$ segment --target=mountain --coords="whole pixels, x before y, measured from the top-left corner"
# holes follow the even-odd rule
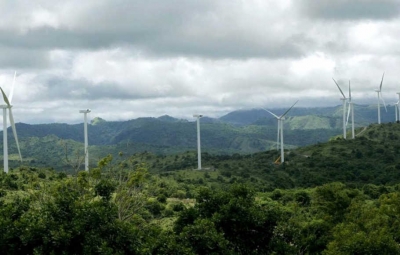
[[[124,121],[108,121],[97,117],[92,120],[89,126],[89,146],[91,158],[90,164],[94,165],[101,158],[109,154],[116,155],[120,152],[131,154],[146,151],[164,155],[196,150],[196,122],[176,118],[165,115],[157,118],[147,117]],[[247,154],[274,149],[276,144],[277,121],[264,111],[265,110],[236,111],[219,118],[211,118],[205,117],[201,119],[201,140],[203,152],[214,154]],[[71,156],[77,162],[81,161],[83,150],[83,124],[76,124],[72,125],[61,123],[31,125],[22,123],[16,123],[20,140],[22,153],[26,161],[42,166],[51,165],[55,167],[65,168],[71,164]],[[342,117],[341,107],[326,107],[324,108],[294,108],[284,122],[284,136],[285,148],[290,149],[324,142],[342,133],[341,126]],[[356,127],[362,127],[374,121],[376,117],[376,109],[372,106],[364,106],[356,105]],[[388,106],[388,113],[382,112],[382,122],[388,122],[394,114],[393,107]],[[9,142],[12,160],[16,154],[16,149],[13,142]],[[283,113],[287,109],[274,109],[277,114]],[[13,162],[12,166],[17,166],[19,162]],[[12,141],[12,132],[8,133]],[[3,145],[0,141],[0,150]]]
[[[355,139],[345,140],[339,137],[334,137],[329,141],[286,151],[285,164],[277,165],[273,163],[279,156],[279,151],[273,150],[248,154],[219,155],[207,153],[202,154],[203,167],[212,169],[223,176],[222,180],[228,183],[238,182],[242,183],[249,182],[260,191],[305,187],[314,187],[328,183],[337,182],[346,183],[349,187],[362,188],[367,184],[384,185],[397,185],[400,181],[400,144],[400,123],[388,123],[380,125],[372,124],[356,131],[361,134]],[[197,167],[197,154],[193,151],[172,155],[162,156],[147,152],[133,155],[131,161],[144,162],[150,167],[150,171],[165,176],[172,175],[175,179],[180,178],[186,179],[187,184],[200,182],[198,178],[190,180],[187,176],[195,176],[190,172]]]
[[[297,107],[293,108],[288,115],[288,117],[292,117],[293,120],[298,121],[297,117],[301,117],[302,121],[304,124],[299,127],[294,124],[293,129],[302,128],[302,126],[320,128],[338,128],[336,120],[342,122],[342,105],[332,107],[301,108]],[[240,110],[231,112],[219,118],[222,122],[240,126],[255,124],[261,125],[265,123],[262,122],[263,119],[274,119],[274,117],[266,111],[262,109],[251,109],[249,110]],[[377,105],[360,105],[354,104],[355,121],[358,126],[365,126],[371,123],[377,122]],[[395,118],[395,111],[394,106],[388,104],[386,113],[385,108],[381,108],[381,119],[382,123],[389,122],[393,122]],[[269,109],[278,116],[284,113],[288,109],[282,108],[277,109]],[[316,121],[319,122],[324,118],[323,122],[331,123],[329,125],[317,123],[312,123]],[[286,123],[290,122],[290,120],[284,122]]]

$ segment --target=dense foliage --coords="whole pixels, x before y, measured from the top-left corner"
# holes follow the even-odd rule
[[[162,156],[146,152],[129,155],[120,152],[117,158],[109,155],[99,160],[96,167],[91,168],[89,172],[82,171],[70,160],[71,171],[61,172],[53,169],[28,166],[14,168],[9,174],[0,173],[0,249],[2,254],[327,254],[400,254],[400,190],[399,179],[400,161],[396,158],[399,154],[400,124],[391,123],[383,125],[370,125],[356,140],[344,140],[338,137],[326,143],[287,151],[287,162],[281,166],[272,163],[279,154],[275,151],[244,155],[239,154],[223,155],[203,154],[204,171],[193,170],[196,165],[196,154],[192,152]]]
[[[0,176],[0,248],[3,254],[378,254],[400,254],[398,227],[400,223],[400,185],[387,186],[370,184],[357,188],[338,182],[329,183],[311,188],[275,189],[268,192],[255,192],[259,188],[251,182],[226,182],[225,177],[219,178],[219,171],[188,171],[186,175],[182,172],[172,175],[149,174],[147,167],[132,157],[118,162],[109,156],[99,161],[98,167],[86,172],[81,171],[71,176],[53,170],[23,167]],[[183,180],[187,177],[201,178],[189,183]]]

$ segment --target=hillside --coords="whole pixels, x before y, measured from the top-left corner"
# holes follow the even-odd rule
[[[289,120],[285,121],[285,125],[292,129],[301,128],[299,129],[320,128],[340,128],[342,119],[342,106],[339,105],[334,107],[322,107],[308,108],[294,107],[288,115]],[[274,118],[269,113],[262,109],[252,109],[248,110],[240,110],[229,113],[219,118],[218,120],[238,126],[256,124],[261,125]],[[371,123],[377,122],[377,105],[362,105],[354,104],[355,122],[357,126],[365,126]],[[395,110],[393,105],[387,105],[387,113],[383,107],[381,110],[381,119],[382,123],[391,122],[395,121]],[[288,109],[282,108],[277,109],[267,109],[273,112],[278,116],[284,113]],[[291,124],[291,121],[298,122],[301,120],[302,124]]]
[[[357,187],[361,187],[366,184],[387,185],[392,185],[400,182],[400,160],[397,156],[400,152],[400,147],[398,143],[400,138],[400,124],[396,123],[378,124],[369,125],[360,136],[353,140],[344,140],[338,137],[326,142],[287,151],[286,161],[284,165],[274,165],[273,162],[280,154],[275,150],[244,155],[237,154],[229,155],[215,155],[206,153],[202,154],[203,167],[215,170],[223,176],[223,180],[227,183],[236,181],[245,182],[250,182],[261,190],[271,190],[278,188],[312,187],[338,181]],[[197,160],[196,152],[187,152],[182,154],[161,156],[150,153],[143,153],[135,154],[131,159],[140,162],[146,162],[151,172],[156,173],[170,175],[177,179],[183,176],[192,176],[191,172],[196,168]],[[187,180],[188,183],[200,181],[196,178]]]
[[[378,124],[369,125],[355,140],[344,140],[337,136],[326,142],[286,151],[287,163],[278,166],[272,163],[279,153],[274,150],[249,154],[218,155],[202,153],[205,170],[194,170],[196,163],[196,153],[192,151],[171,155],[159,155],[148,152],[140,152],[133,155],[121,154],[113,158],[109,156],[100,160],[98,166],[88,171],[69,171],[69,175],[63,172],[29,166],[20,167],[0,176],[0,245],[3,254],[97,254],[106,250],[108,254],[305,254],[400,254],[398,229],[400,212],[399,200],[400,162],[396,157],[400,151],[400,123]],[[69,153],[71,147],[80,146],[78,142],[51,135],[41,138],[29,138],[30,149],[43,150],[44,143],[53,146],[44,152],[50,154],[63,147]],[[52,155],[45,160],[54,160]]]
[[[158,118],[141,118],[125,121],[109,121],[96,117],[89,126],[90,163],[93,167],[99,159],[109,154],[116,156],[120,152],[130,155],[144,151],[160,154],[167,155],[196,150],[196,122],[175,118],[166,115]],[[267,151],[276,148],[276,120],[263,110],[250,110],[233,112],[218,119],[208,118],[201,118],[201,135],[202,151],[206,153],[227,155],[236,153],[245,154]],[[73,161],[80,162],[82,158],[83,149],[83,124],[76,124],[72,125],[60,123],[32,125],[21,123],[16,123],[23,156],[26,164],[32,164],[36,166],[51,166],[57,169],[68,169]],[[325,142],[331,138],[341,134],[341,107],[327,107],[325,108],[294,108],[287,118],[284,123],[284,136],[285,148],[290,149]],[[375,120],[376,109],[372,106],[356,106],[356,127],[361,127]],[[12,132],[10,130],[9,135],[10,152],[11,166],[15,167],[21,165],[17,160],[16,148],[13,142]],[[388,113],[382,112],[382,121],[389,121],[392,108],[388,107]],[[2,149],[2,138],[0,134],[0,149]],[[278,114],[285,109],[276,109]]]

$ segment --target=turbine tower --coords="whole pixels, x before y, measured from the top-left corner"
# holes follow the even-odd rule
[[[337,82],[332,78],[335,83],[337,86],[339,90],[343,97],[339,100],[342,100],[343,108],[343,138],[346,139],[346,105],[347,99]]]
[[[380,101],[382,100],[384,106],[387,113],[387,110],[386,105],[383,98],[381,94],[382,87],[384,76],[385,73],[384,72],[382,78],[379,89],[376,89],[375,92],[377,92],[378,98],[378,124],[381,124],[380,111]]]
[[[349,106],[347,118],[346,125],[346,127],[349,119],[349,115],[351,114],[351,119],[352,125],[351,123],[352,135],[352,139],[356,138],[355,137],[354,120],[354,108],[351,95],[351,88],[350,79],[349,82],[349,93],[348,102]]]
[[[12,112],[12,107],[11,103],[13,95],[14,86],[15,82],[16,72],[14,74],[14,78],[10,94],[8,99],[1,87],[0,88],[4,101],[6,104],[0,106],[3,110],[3,154],[4,172],[8,173],[9,169],[8,164],[8,150],[7,131],[7,108],[9,112],[9,118],[16,143],[19,155],[21,161],[22,163],[22,158],[19,145],[16,129]]]
[[[268,112],[276,118],[278,122],[278,138],[280,133],[280,144],[281,156],[280,154],[281,163],[285,162],[284,161],[284,150],[283,133],[283,122],[285,119],[285,115],[297,104],[298,100],[289,108],[289,109],[280,116],[278,116],[270,111],[266,109],[263,109]]]
[[[198,160],[198,170],[201,170],[201,150],[200,133],[200,118],[204,116],[202,115],[196,114],[192,116],[196,118],[197,118],[197,144]]]
[[[84,143],[85,161],[85,171],[89,171],[89,159],[88,142],[87,124],[87,113],[89,113],[92,111],[89,109],[85,109],[87,110],[80,110],[79,112],[84,114]]]

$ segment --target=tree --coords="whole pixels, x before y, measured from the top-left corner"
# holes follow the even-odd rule
[[[227,191],[212,191],[207,188],[202,188],[199,192],[196,205],[192,208],[187,209],[182,212],[176,222],[174,230],[177,232],[183,232],[190,237],[196,229],[195,224],[207,225],[212,223],[219,234],[226,239],[228,249],[237,254],[267,254],[271,252],[270,243],[272,239],[274,229],[277,223],[279,212],[275,207],[263,206],[255,201],[254,192],[244,185],[234,185]],[[219,242],[223,242],[220,238],[212,234]]]

